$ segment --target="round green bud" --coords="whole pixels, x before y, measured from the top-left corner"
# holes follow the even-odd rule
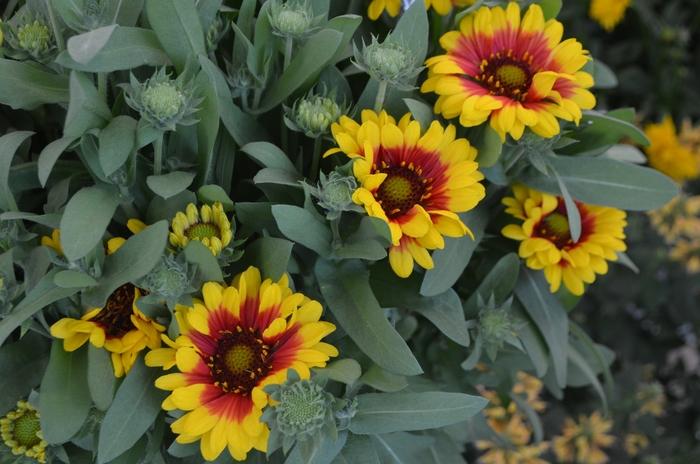
[[[330,98],[318,95],[314,95],[298,99],[294,106],[292,116],[295,124],[309,137],[314,138],[326,133],[330,125],[338,120],[342,114],[342,110],[339,104],[334,100]]]
[[[480,333],[487,344],[492,344],[500,347],[508,337],[513,334],[514,330],[513,320],[506,309],[498,309],[488,308],[481,311],[479,315],[479,325]]]
[[[156,117],[164,120],[175,117],[181,111],[182,107],[185,103],[185,97],[181,91],[172,82],[164,81],[149,83],[143,91],[141,97],[143,106]]]
[[[322,174],[319,187],[311,190],[311,194],[318,200],[318,205],[326,211],[326,217],[330,220],[339,218],[343,211],[363,211],[353,201],[352,196],[357,188],[357,182],[354,176],[345,176],[336,171],[332,171],[328,176]]]
[[[37,19],[20,27],[17,32],[17,38],[19,46],[21,49],[33,55],[37,55],[46,51],[50,48],[51,42],[51,32],[48,26],[43,22]]]
[[[278,1],[272,4],[269,15],[270,23],[274,31],[279,35],[285,37],[300,37],[309,32],[312,28],[314,20],[313,14],[310,5],[307,1],[289,0],[282,3]]]
[[[399,45],[390,43],[376,43],[366,48],[365,55],[365,61],[371,70],[373,70],[377,73],[385,76],[390,77],[400,74],[408,62],[412,61],[409,57],[410,51]]]
[[[187,270],[184,264],[180,264],[176,259],[171,256],[167,255],[162,258],[160,263],[145,277],[140,285],[143,289],[151,293],[159,295],[167,299],[172,298],[177,298],[185,292],[189,285],[189,278]]]
[[[317,384],[307,380],[302,380],[291,384],[282,386],[279,395],[279,403],[275,407],[278,430],[284,435],[298,437],[311,435],[323,427],[331,405],[330,396]]]

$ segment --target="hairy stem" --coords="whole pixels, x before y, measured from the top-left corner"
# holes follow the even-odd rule
[[[377,93],[374,104],[374,111],[377,112],[381,111],[385,100],[388,86],[388,82],[384,81],[380,81]]]
[[[162,173],[163,157],[163,152],[164,132],[160,134],[153,143],[154,153],[154,162],[153,171],[154,175],[159,175]]]
[[[322,137],[319,136],[314,140],[313,155],[310,174],[310,180],[315,183],[318,178],[320,164],[322,141]]]

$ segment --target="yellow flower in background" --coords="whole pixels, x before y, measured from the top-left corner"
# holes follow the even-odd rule
[[[130,232],[135,235],[139,233],[144,230],[147,226],[145,223],[138,219],[132,218],[127,221],[127,227]],[[116,252],[126,241],[126,239],[122,237],[115,237],[107,240],[107,249],[109,254]]]
[[[46,246],[53,249],[59,256],[63,256],[63,252],[60,239],[60,229],[53,229],[50,236],[42,236],[40,241],[41,245]]]
[[[613,30],[624,18],[626,12],[631,3],[631,0],[590,0],[589,16],[601,25],[608,32]]]
[[[178,212],[171,222],[171,231],[169,235],[170,244],[177,248],[184,248],[191,240],[199,241],[211,250],[214,256],[218,256],[224,248],[231,242],[233,235],[231,224],[224,211],[221,203],[217,202],[212,205],[203,205],[198,211],[197,206],[191,203],[187,205],[185,212]]]
[[[286,274],[277,282],[267,279],[263,281],[258,269],[251,267],[234,279],[232,286],[224,287],[217,283],[207,282],[202,289],[203,301],[195,300],[192,307],[178,307],[175,314],[182,335],[167,347],[148,354],[146,361],[149,366],[176,367],[179,372],[165,375],[156,380],[156,387],[173,392],[163,402],[163,409],[186,411],[170,426],[177,436],[177,442],[184,444],[199,441],[202,455],[207,461],[215,460],[226,447],[235,460],[242,461],[253,448],[265,453],[270,432],[267,425],[261,421],[262,409],[268,405],[270,399],[263,389],[266,385],[281,384],[286,381],[288,368],[294,369],[302,379],[309,379],[311,367],[324,367],[330,358],[338,355],[337,348],[320,340],[336,330],[334,325],[320,320],[322,309],[320,303],[290,289]]]
[[[560,133],[560,127],[557,118],[578,123],[582,116],[582,110],[592,109],[597,101],[588,89],[593,86],[593,76],[581,70],[590,59],[588,53],[576,39],[562,40],[563,25],[554,19],[545,21],[541,6],[532,4],[522,18],[518,3],[512,2],[506,7],[482,8],[461,20],[459,30],[448,32],[441,37],[440,43],[447,53],[427,59],[430,75],[421,88],[421,92],[433,92],[439,96],[433,110],[448,119],[458,118],[463,127],[477,126],[489,120],[492,128],[504,139],[508,133],[516,140],[521,138],[526,127],[541,137],[550,138]]]
[[[610,447],[615,441],[614,436],[608,434],[613,425],[612,420],[605,420],[597,410],[590,416],[579,416],[578,423],[570,418],[566,418],[561,436],[555,437],[553,441],[553,449],[558,460],[565,464],[571,463],[580,464],[603,464],[609,461],[608,457],[603,449]]]
[[[689,273],[700,273],[700,196],[689,196],[681,194],[660,209],[650,212],[649,216],[652,224],[661,237],[671,246],[670,258],[684,265]]]
[[[640,414],[648,414],[656,417],[660,417],[664,415],[666,411],[666,397],[663,386],[657,382],[653,382],[651,383],[643,384],[638,390],[635,397],[640,404],[639,411]]]
[[[680,143],[675,125],[671,116],[665,116],[661,123],[655,124],[650,124],[645,127],[645,132],[651,143],[645,150],[648,158],[649,165],[679,182],[683,182],[698,177],[700,173],[700,165],[698,161],[698,154],[693,152],[690,148]]]
[[[368,215],[382,219],[388,224],[391,234],[392,245],[389,250],[389,261],[394,272],[401,277],[410,277],[415,263],[426,269],[433,268],[433,263],[429,250],[444,248],[444,237],[461,237],[472,234],[457,214],[471,210],[485,197],[485,189],[480,182],[485,177],[477,170],[476,151],[466,139],[457,139],[454,126],[444,127],[435,120],[424,133],[419,122],[413,120],[410,114],[406,114],[398,123],[384,111],[378,114],[372,111],[364,110],[359,123],[345,116],[332,125],[332,132],[338,147],[327,151],[324,157],[341,151],[353,160],[353,172],[361,186],[353,193],[353,201],[365,208]]]
[[[637,456],[640,452],[648,447],[650,442],[647,436],[643,434],[637,433],[629,433],[624,438],[624,448],[626,452],[629,456],[633,457]]]
[[[506,212],[523,222],[503,227],[502,234],[506,237],[520,242],[519,253],[529,268],[543,271],[552,293],[557,292],[563,282],[566,288],[574,295],[583,295],[584,285],[593,283],[597,275],[605,275],[608,271],[607,261],[614,261],[618,259],[617,253],[626,250],[624,229],[626,225],[626,212],[613,208],[576,203],[581,219],[581,235],[577,243],[573,241],[563,198],[534,190],[521,185],[513,186],[514,197],[505,197]]]
[[[377,20],[385,10],[389,16],[394,17],[398,16],[402,10],[403,4],[412,4],[413,2],[406,2],[406,0],[371,0],[368,10],[368,17],[372,20]],[[432,8],[439,14],[443,16],[449,14],[454,7],[464,7],[473,4],[475,0],[423,0],[427,9]]]
[[[484,412],[488,424],[502,439],[497,441],[485,440],[478,440],[475,445],[483,453],[477,461],[482,464],[548,464],[540,456],[549,449],[549,442],[531,443],[533,433],[531,427],[526,424],[523,413],[519,410],[516,401],[509,401],[505,405],[502,398],[497,392],[481,388],[479,393],[490,401]],[[543,385],[539,379],[523,372],[517,372],[516,381],[510,392],[519,396],[524,396],[525,401],[537,412],[543,411],[546,406],[539,398]]]
[[[64,351],[73,352],[89,341],[95,347],[110,351],[115,377],[121,377],[131,369],[139,353],[147,347],[153,349],[160,347],[161,341],[160,334],[165,331],[165,327],[150,319],[138,309],[136,303],[141,294],[140,290],[129,282],[116,289],[108,298],[103,307],[89,309],[80,319],[68,318],[61,319],[52,325],[50,331],[52,336],[63,340]]]
[[[46,462],[46,452],[47,443],[43,438],[40,422],[40,415],[36,408],[25,401],[18,401],[16,409],[7,413],[4,417],[0,418],[0,436],[5,446],[7,446],[15,456],[25,456],[35,460],[42,464]]]

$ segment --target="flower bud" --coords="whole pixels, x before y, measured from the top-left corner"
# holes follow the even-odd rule
[[[484,303],[479,294],[477,301],[480,308],[478,323],[479,334],[486,350],[491,358],[495,358],[499,350],[501,350],[504,344],[509,341],[515,341],[516,324],[509,311],[512,300],[508,300],[500,307],[496,306],[493,294],[488,302]]]
[[[177,79],[171,79],[162,68],[145,82],[140,84],[132,74],[129,84],[124,86],[127,104],[135,110],[140,112],[141,116],[155,128],[163,131],[174,130],[177,125],[192,125],[198,121],[193,116],[198,110],[197,106],[202,100],[194,97],[194,86],[190,83],[183,82],[182,76]]]
[[[311,6],[308,0],[272,0],[269,12],[269,21],[275,34],[284,37],[299,38],[305,36],[314,29],[315,20]]]
[[[337,121],[344,112],[344,109],[332,97],[319,95],[308,95],[297,100],[291,109],[286,108],[286,120],[293,130],[297,130],[304,133],[308,138],[316,138],[326,133],[331,124]]]
[[[361,53],[355,46],[355,65],[364,71],[377,81],[386,82],[401,90],[408,90],[413,89],[413,81],[423,68],[419,64],[414,53],[407,46],[394,42],[389,38],[380,43],[375,36],[369,45],[364,44]]]
[[[279,393],[279,403],[276,407],[276,418],[278,430],[285,435],[298,438],[312,435],[323,427],[333,400],[331,395],[327,393],[317,384],[307,380],[301,380],[297,382],[283,386]]]
[[[138,286],[150,294],[161,298],[171,303],[171,307],[183,295],[194,290],[191,286],[191,273],[186,261],[176,258],[171,255],[164,255],[154,269],[149,272],[139,283]]]
[[[343,212],[350,211],[362,212],[362,208],[355,204],[352,199],[352,195],[357,188],[357,182],[354,176],[345,176],[337,171],[333,171],[327,176],[321,172],[320,182],[318,187],[309,189],[312,196],[316,198],[319,206],[325,210],[327,219],[331,220],[338,219]]]

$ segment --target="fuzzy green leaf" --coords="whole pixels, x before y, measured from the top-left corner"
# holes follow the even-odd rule
[[[206,51],[204,35],[195,4],[190,0],[171,0],[167,2],[160,0],[147,0],[145,6],[147,17],[161,44],[179,72],[183,70],[188,60],[196,60],[197,55],[205,55]]]
[[[112,174],[124,165],[135,148],[136,141],[137,121],[129,116],[117,116],[109,122],[109,124],[99,133],[99,161],[105,175],[108,176]]]
[[[87,383],[87,350],[83,348],[71,353],[64,351],[62,340],[54,340],[51,350],[50,360],[41,384],[41,394],[39,398],[39,404],[41,427],[44,439],[50,444],[59,444],[67,441],[80,430],[89,412],[92,403]]]
[[[51,72],[46,68],[34,63],[4,59],[0,58],[0,103],[7,105],[15,109],[23,109],[30,110],[44,104],[65,103],[69,101],[69,84],[68,77]]]
[[[303,208],[290,205],[273,205],[272,212],[279,228],[287,238],[304,246],[314,251],[322,256],[328,256],[330,253],[330,244],[332,237],[331,232],[327,226],[321,222],[312,214]]]
[[[9,410],[15,407],[17,401],[25,396],[40,383],[48,361],[49,345],[46,338],[30,331],[18,341],[1,347],[0,352],[0,390],[2,394],[0,398],[0,415],[4,415]]]
[[[190,186],[195,177],[195,174],[191,172],[175,171],[167,174],[156,176],[152,175],[147,177],[146,182],[149,188],[164,199],[167,199],[180,193]]]
[[[89,344],[88,349],[87,374],[88,386],[91,397],[96,407],[102,411],[106,411],[110,406],[112,402],[117,383],[114,374],[113,366],[109,352],[103,349],[99,349]]]
[[[76,137],[72,137],[63,137],[48,144],[42,151],[39,156],[37,163],[38,176],[42,187],[45,186],[52,171],[58,159],[61,155],[76,139]]]
[[[25,141],[35,133],[26,131],[11,132],[0,137],[0,209],[4,210],[17,211],[17,205],[9,184],[11,166],[16,152]]]

